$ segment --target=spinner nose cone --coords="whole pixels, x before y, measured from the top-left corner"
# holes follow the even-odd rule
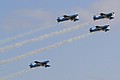
[[[78,13],[75,13],[74,16],[78,16]]]
[[[50,61],[48,60],[46,61],[50,63]]]

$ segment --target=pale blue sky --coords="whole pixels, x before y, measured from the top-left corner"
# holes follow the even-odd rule
[[[99,15],[100,12],[115,12],[115,19],[110,21],[107,19],[102,20],[94,22],[83,27],[84,28],[79,28],[78,30],[67,33],[49,38],[42,41],[38,41],[21,47],[19,48],[15,48],[2,53],[0,53],[0,61],[3,60],[8,59],[15,56],[21,55],[25,53],[45,47],[51,45],[60,41],[84,34],[87,34],[90,27],[94,27],[96,25],[100,25],[109,24],[111,28],[109,32],[99,32],[93,35],[84,38],[75,42],[70,43],[57,48],[52,49],[26,58],[24,59],[9,63],[8,64],[0,65],[0,78],[24,70],[28,68],[29,70],[29,64],[35,60],[43,61],[45,60],[49,60],[52,67],[48,68],[39,68],[30,72],[15,77],[9,80],[65,80],[120,80],[120,63],[119,65],[120,57],[120,42],[119,44],[120,38],[119,36],[120,32],[120,27],[119,29],[120,22],[120,18],[119,20],[120,14],[119,6],[120,1],[118,0],[63,0],[42,0],[44,1],[36,0],[1,0],[0,3],[0,40],[3,40],[8,39],[11,37],[16,36],[20,34],[24,34],[31,31],[35,31],[37,29],[41,29],[40,31],[27,36],[22,37],[12,41],[1,44],[0,45],[1,48],[8,45],[38,37],[41,35],[46,34],[64,29],[78,25],[80,25],[87,22],[92,22],[92,18],[94,14]],[[76,22],[67,21],[69,22],[58,23],[56,22],[56,18],[63,15],[64,14],[73,14],[78,12],[80,20]]]

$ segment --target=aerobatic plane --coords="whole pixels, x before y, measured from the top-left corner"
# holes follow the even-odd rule
[[[112,12],[107,14],[101,13],[100,12],[100,16],[95,16],[94,14],[93,20],[97,20],[105,18],[110,19],[108,20],[114,19],[113,14],[114,16],[114,12]]]
[[[79,14],[75,14],[73,15],[69,15],[71,16],[65,15],[63,15],[63,18],[58,17],[57,22],[61,22],[69,20],[76,22],[75,21],[79,20],[78,15]]]
[[[29,68],[40,67],[41,66],[47,68],[45,67],[50,67],[50,65],[48,65],[48,63],[49,61],[40,62],[38,61],[34,61],[34,64],[31,63],[29,66],[31,67]]]
[[[92,29],[94,28],[90,28],[89,31],[92,32],[101,31],[105,31],[106,32],[110,30],[110,29],[109,25],[106,25],[102,26],[94,26],[97,28]]]

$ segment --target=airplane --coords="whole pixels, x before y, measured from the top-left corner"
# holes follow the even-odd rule
[[[58,17],[57,22],[61,22],[69,20],[76,22],[75,21],[79,20],[78,15],[79,14],[75,14],[73,15],[69,15],[71,16],[65,15],[62,16],[64,17],[60,19],[60,17]]]
[[[94,21],[97,20],[105,18],[110,19],[108,20],[114,19],[113,14],[114,16],[114,12],[112,12],[107,14],[101,13],[99,14],[101,15],[96,17],[95,14],[93,18]]]
[[[89,31],[92,32],[101,31],[105,31],[106,32],[110,30],[110,29],[109,25],[106,25],[102,26],[94,26],[97,28],[92,29],[94,28],[90,28]]]
[[[47,68],[45,67],[49,67],[51,66],[46,64],[50,61],[45,61],[41,62],[37,61],[34,61],[35,64],[30,63],[32,64],[28,65],[31,67],[29,68],[40,67],[41,66]]]

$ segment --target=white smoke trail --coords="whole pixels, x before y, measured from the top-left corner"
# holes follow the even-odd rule
[[[91,22],[88,22],[84,23],[80,25],[78,25],[74,27],[72,27],[58,31],[47,34],[45,34],[39,37],[28,40],[21,42],[11,45],[10,45],[0,48],[0,53],[4,52],[11,49],[23,46],[30,43],[38,41],[43,40],[47,38],[55,36],[69,32],[73,30],[76,30],[81,27],[90,23]]]
[[[22,55],[11,58],[6,60],[0,61],[0,65],[9,63],[10,62],[11,62],[25,58],[29,56],[31,56],[38,53],[43,52],[50,49],[59,47],[65,44],[67,44],[78,40],[91,35],[95,33],[89,33],[87,34],[86,34],[79,36],[71,38],[67,40],[62,41],[58,43],[48,46],[44,48],[39,49],[28,53],[26,53]]]
[[[33,70],[37,69],[38,68],[34,68],[30,69],[26,69],[16,73],[12,74],[11,75],[0,78],[0,80],[8,80],[12,78],[14,78],[21,75],[25,73],[27,73]]]
[[[50,27],[50,25],[45,27],[40,28],[33,31],[28,32],[23,34],[20,34],[10,38],[2,40],[0,40],[0,44],[5,44],[3,43],[9,42],[13,40],[14,40],[27,36],[32,34],[36,32],[42,31],[42,30],[50,28],[55,26],[56,24],[55,25],[51,25]]]

